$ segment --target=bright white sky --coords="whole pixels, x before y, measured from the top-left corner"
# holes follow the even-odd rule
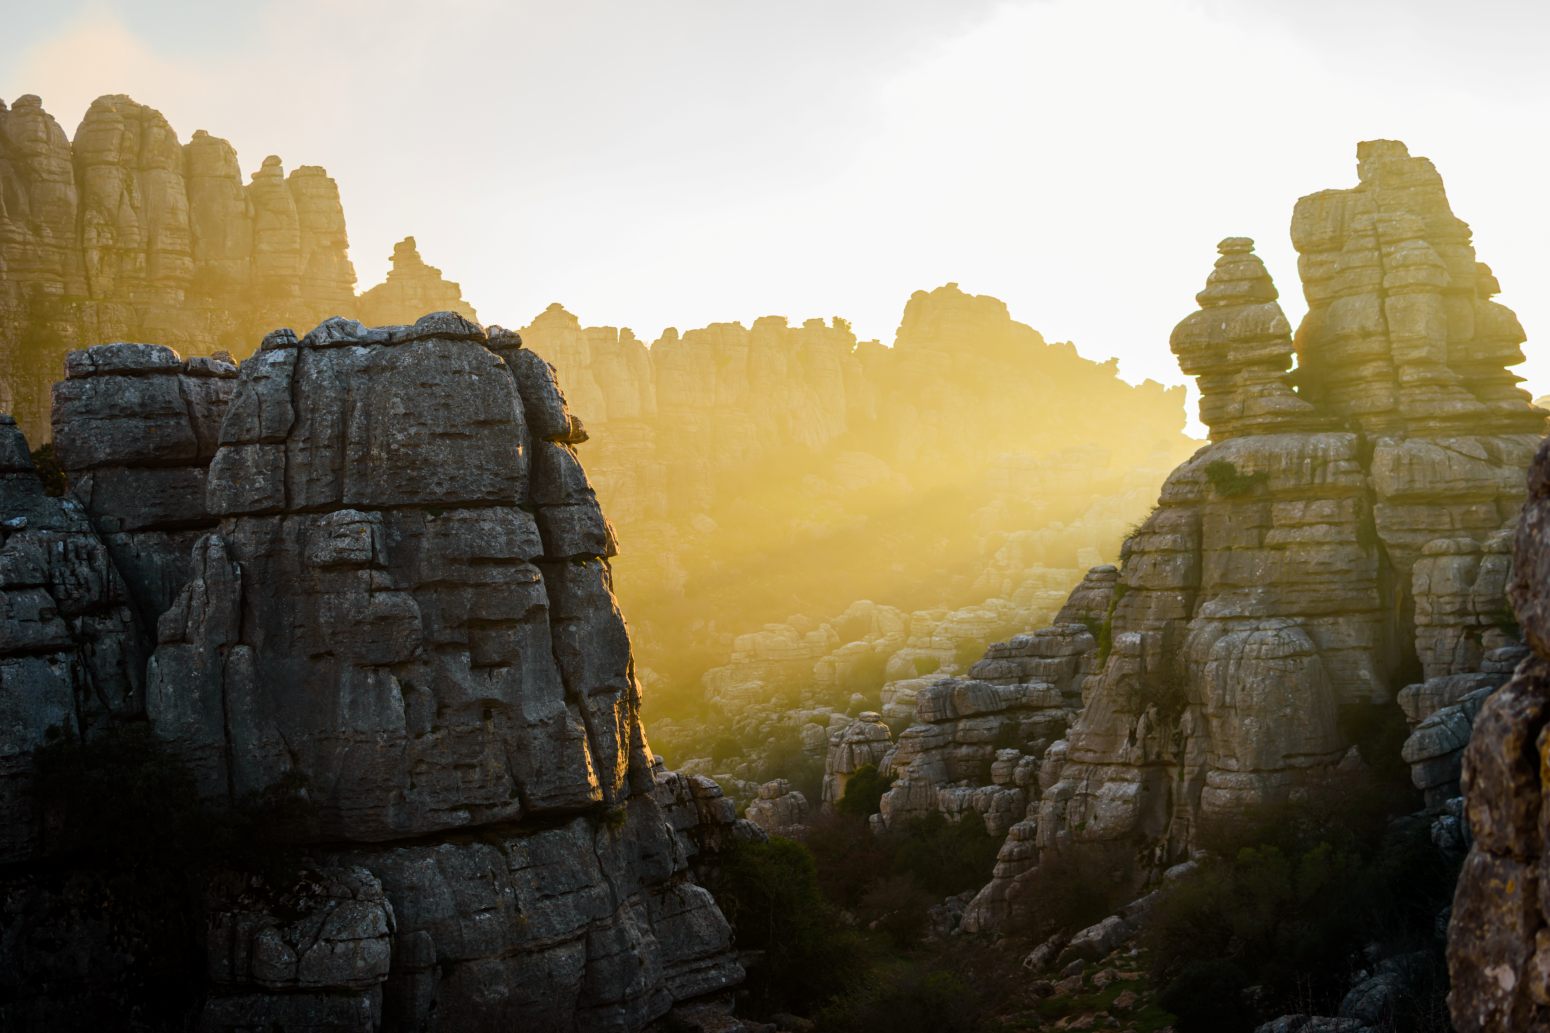
[[[849,317],[860,336],[891,340],[909,292],[950,281],[1006,300],[1014,316],[1098,359],[1117,355],[1126,378],[1183,382],[1166,344],[1172,325],[1190,311],[1224,235],[1254,236],[1295,323],[1303,308],[1286,227],[1298,195],[1353,183],[1357,140],[1398,137],[1440,166],[1454,204],[1530,333],[1529,388],[1550,392],[1550,295],[1550,161],[1550,5],[1537,0],[744,0],[439,0],[254,0],[198,3],[1,0],[0,99],[35,92],[71,134],[93,96],[121,91],[162,110],[185,141],[199,127],[232,140],[247,172],[272,152],[295,164],[323,164],[340,183],[362,288],[381,279],[393,241],[414,233],[427,260],[458,280],[484,320],[519,326],[557,299],[590,324],[628,325],[649,342],[662,329],[767,315]]]

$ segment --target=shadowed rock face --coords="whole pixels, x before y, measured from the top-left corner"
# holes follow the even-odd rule
[[[1394,142],[1361,144],[1358,186],[1302,199],[1292,225],[1310,311],[1294,338],[1250,240],[1227,238],[1194,313],[1176,327],[1171,342],[1183,368],[1198,377],[1212,441],[1168,477],[1154,513],[1125,541],[1119,570],[1099,568],[1074,592],[1059,625],[995,648],[969,672],[974,679],[1001,672],[1013,652],[1064,664],[1010,675],[1046,702],[1016,752],[995,753],[995,777],[968,778],[954,758],[991,752],[983,718],[920,712],[918,724],[902,732],[892,762],[901,775],[888,806],[953,810],[965,799],[997,821],[1014,788],[1027,795],[1026,816],[1011,827],[995,876],[964,917],[966,929],[992,928],[1018,907],[1018,891],[1045,855],[1084,850],[1141,874],[1186,857],[1207,823],[1230,823],[1250,809],[1306,791],[1355,755],[1344,713],[1399,702],[1414,729],[1403,754],[1429,805],[1440,808],[1458,793],[1459,757],[1482,699],[1505,681],[1524,652],[1505,613],[1506,535],[1523,502],[1523,472],[1537,448],[1544,419],[1503,366],[1522,359],[1512,314],[1489,299],[1497,284],[1474,256],[1466,227],[1450,213],[1436,170]],[[956,698],[976,682],[934,688],[933,697]],[[1005,776],[1037,764],[1038,778]]]
[[[34,95],[0,106],[0,411],[11,412],[36,446],[49,433],[49,390],[68,351],[96,343],[133,340],[156,341],[191,354],[226,350],[245,356],[267,329],[287,321],[308,325],[335,313],[358,314],[381,323],[409,322],[430,310],[457,310],[473,316],[456,289],[420,260],[410,237],[396,248],[390,281],[359,299],[337,184],[318,166],[300,166],[286,176],[278,157],[269,156],[245,186],[233,147],[200,129],[184,145],[160,113],[123,95],[103,96],[91,105],[71,141]]]
[[[27,859],[33,850],[35,825],[32,809],[32,751],[52,740],[86,734],[116,718],[131,718],[143,712],[146,647],[129,590],[84,510],[74,499],[46,496],[18,427],[7,416],[0,416],[0,863]]]
[[[142,626],[153,636],[156,622],[188,579],[192,545],[215,521],[206,504],[206,470],[216,450],[220,427],[238,375],[230,356],[181,358],[171,349],[160,345],[116,344],[70,353],[65,364],[66,378],[53,389],[54,454],[70,480],[72,496],[84,507],[127,583]]]
[[[278,330],[241,367],[183,359],[164,347],[116,344],[73,353],[55,396],[55,441],[82,500],[45,498],[17,427],[0,426],[5,494],[0,534],[0,584],[8,614],[0,647],[0,707],[13,716],[0,749],[0,802],[8,819],[3,858],[29,857],[30,801],[30,751],[48,735],[91,738],[98,710],[139,721],[189,766],[206,797],[235,803],[277,785],[302,787],[310,815],[288,834],[315,845],[295,885],[212,881],[206,898],[211,987],[200,1028],[244,1030],[255,1020],[341,1029],[637,1029],[684,1001],[740,982],[726,921],[687,869],[730,835],[754,835],[713,783],[664,772],[647,747],[627,630],[611,590],[612,536],[573,447],[584,438],[549,368],[509,335],[442,311],[408,326],[375,328],[332,318],[303,337]],[[146,662],[139,615],[155,620],[155,651]]]
[[[1550,1024],[1550,902],[1546,895],[1550,829],[1546,824],[1546,794],[1550,792],[1550,737],[1543,732],[1550,723],[1550,502],[1550,448],[1540,448],[1529,474],[1529,496],[1516,530],[1510,596],[1524,635],[1532,650],[1506,685],[1482,702],[1462,761],[1465,810],[1473,840],[1455,895],[1448,935],[1451,1018],[1461,1033],[1544,1028]]]

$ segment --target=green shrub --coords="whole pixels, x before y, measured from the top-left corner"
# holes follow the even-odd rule
[[[856,770],[847,781],[844,793],[835,808],[842,814],[863,818],[879,812],[881,796],[888,791],[894,781],[893,776],[881,776],[875,764],[867,764]]]
[[[988,835],[982,817],[971,810],[954,823],[934,810],[891,831],[887,837],[895,872],[911,875],[922,888],[939,897],[981,888],[990,880],[1001,841]]]
[[[1151,707],[1156,707],[1160,717],[1165,721],[1170,721],[1179,716],[1188,704],[1188,684],[1183,676],[1174,671],[1148,673],[1140,677],[1133,683],[1124,703],[1133,713],[1141,714]]]
[[[1206,465],[1205,474],[1217,494],[1224,498],[1240,497],[1249,493],[1258,487],[1268,482],[1269,474],[1263,471],[1250,474],[1241,473],[1230,460],[1214,460]]]
[[[1096,636],[1097,640],[1097,662],[1099,669],[1103,667],[1112,651],[1113,641],[1113,618],[1112,613],[1100,625]]]
[[[891,870],[892,861],[881,837],[872,834],[864,815],[855,815],[838,810],[834,813],[820,814],[809,827],[804,842],[815,858],[820,887],[826,899],[841,908],[858,909],[864,895],[880,877]]]
[[[913,666],[916,676],[921,677],[934,673],[942,667],[940,659],[930,656],[919,656],[914,659]]]
[[[723,735],[714,740],[710,749],[710,756],[713,762],[718,764],[742,755],[744,751],[743,745],[736,737],[729,735]]]
[[[926,927],[929,908],[937,902],[936,898],[921,887],[913,877],[907,874],[888,875],[872,883],[861,897],[858,910],[861,919],[866,926],[883,932],[895,947],[909,947],[918,942]]]
[[[1122,546],[1139,535],[1162,508],[1161,504],[1156,504],[1145,516],[1128,527],[1122,538]]]
[[[876,976],[857,992],[834,1004],[819,1016],[818,1027],[826,1033],[975,1033],[985,1028],[988,1021],[985,1008],[976,989],[957,973],[925,965],[901,965]]]
[[[976,639],[965,639],[956,643],[954,653],[955,665],[960,672],[967,672],[971,666],[983,657],[989,645],[987,641]]]
[[[880,652],[870,652],[855,661],[838,687],[840,696],[848,699],[851,694],[858,693],[869,698],[876,698],[886,680],[885,675],[887,657]]]
[[[67,481],[64,472],[57,459],[52,442],[46,442],[31,452],[31,459],[42,483],[46,496],[61,497],[67,489]]]
[[[1264,809],[1255,819],[1231,831],[1242,844],[1232,851],[1229,831],[1216,830],[1218,855],[1193,874],[1167,887],[1143,931],[1165,1007],[1179,1015],[1181,1032],[1222,1028],[1222,1009],[1246,1008],[1252,986],[1252,1014],[1232,1012],[1242,1029],[1288,1011],[1333,1013],[1368,945],[1376,942],[1387,952],[1438,951],[1433,930],[1436,913],[1449,902],[1458,866],[1431,845],[1425,819],[1388,820],[1393,804],[1382,788],[1364,791],[1354,785],[1335,785],[1304,803]],[[1416,1016],[1438,1013],[1438,1000],[1411,1001]],[[1427,1027],[1401,1024],[1400,1031]],[[1441,980],[1428,994],[1442,993]]]
[[[767,1012],[784,1010],[807,1014],[832,997],[858,985],[865,967],[858,934],[846,927],[820,893],[813,857],[800,843],[776,837],[761,843],[737,842],[722,857],[722,862],[708,881],[720,907],[732,927],[738,949],[763,952],[761,959],[751,966],[745,986],[755,1010]]]
[[[1233,962],[1217,959],[1200,959],[1186,963],[1158,995],[1160,1005],[1176,1016],[1178,1029],[1212,1031],[1253,1029],[1254,1013],[1245,1002],[1243,993],[1248,976]]]
[[[1013,931],[1031,940],[1043,940],[1058,932],[1070,934],[1096,923],[1114,912],[1117,907],[1133,896],[1129,870],[1124,864],[1117,863],[1103,851],[1093,847],[1077,846],[1060,853],[1045,852],[1038,867],[1031,876],[1021,882],[1011,903],[1013,914]]]

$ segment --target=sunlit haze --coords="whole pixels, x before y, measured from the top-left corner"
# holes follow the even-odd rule
[[[427,8],[400,2],[270,0],[246,4],[54,3],[10,11],[0,50],[0,100],[35,92],[71,134],[92,97],[121,92],[160,109],[185,140],[199,127],[232,140],[246,173],[273,152],[287,165],[323,164],[340,184],[362,288],[381,279],[393,242],[409,232],[487,320],[521,326],[551,301],[561,301],[585,323],[629,326],[649,342],[663,329],[775,314],[850,318],[859,337],[891,341],[909,292],[951,281],[1007,301],[1013,315],[1092,358],[1119,357],[1125,378],[1184,382],[1165,341],[1209,271],[1218,237],[1254,236],[1294,323],[1303,310],[1287,228],[1295,196],[1353,182],[1357,140],[1393,136],[1434,161],[1529,335],[1528,388],[1550,390],[1550,358],[1533,346],[1550,324],[1550,303],[1537,287],[1548,280],[1545,112],[1550,99],[1545,8],[1528,0],[1457,4],[1153,0],[1010,2],[569,3],[565,5],[457,0]]]

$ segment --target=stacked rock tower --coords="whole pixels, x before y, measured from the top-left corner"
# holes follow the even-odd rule
[[[1436,168],[1392,140],[1359,145],[1357,186],[1305,196],[1296,206],[1291,228],[1309,312],[1294,333],[1277,300],[1278,292],[1247,238],[1224,239],[1195,311],[1176,326],[1170,342],[1183,370],[1197,377],[1210,442],[1168,477],[1154,511],[1124,542],[1121,565],[1091,570],[1052,626],[993,647],[964,680],[943,682],[919,694],[915,717],[881,767],[898,776],[877,820],[924,810],[979,810],[992,830],[1007,829],[995,876],[964,916],[969,930],[995,928],[1017,911],[1044,861],[1079,851],[1139,885],[1200,846],[1202,830],[1309,791],[1339,770],[1361,765],[1356,718],[1399,707],[1412,728],[1403,755],[1430,808],[1457,824],[1460,756],[1481,701],[1508,678],[1524,653],[1505,605],[1509,542],[1545,419],[1506,367],[1522,361],[1523,332],[1512,312],[1493,300],[1498,282],[1474,254],[1467,225],[1453,215]]]

